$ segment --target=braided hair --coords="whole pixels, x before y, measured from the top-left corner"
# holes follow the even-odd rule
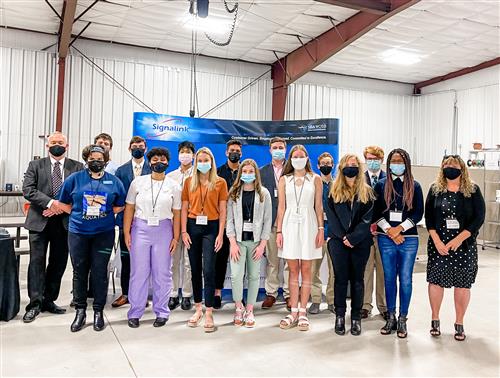
[[[390,209],[391,203],[395,200],[395,196],[398,195],[394,190],[393,179],[392,174],[390,171],[390,162],[394,154],[399,154],[401,157],[405,165],[405,171],[403,175],[403,203],[409,211],[412,209],[414,192],[414,180],[411,169],[411,160],[409,155],[404,149],[396,148],[390,152],[387,158],[386,165],[387,163],[387,176],[384,195],[384,199],[387,206],[386,211]]]

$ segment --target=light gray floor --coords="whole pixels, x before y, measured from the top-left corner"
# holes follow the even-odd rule
[[[99,333],[93,331],[91,325],[92,311],[88,312],[88,327],[74,335],[68,330],[75,312],[69,307],[71,283],[69,265],[64,279],[62,293],[57,303],[69,309],[67,314],[58,316],[43,314],[32,324],[23,324],[21,320],[27,297],[26,288],[27,257],[23,258],[21,270],[22,309],[19,315],[8,323],[0,322],[0,376],[270,376],[499,376],[499,251],[490,250],[480,253],[480,269],[465,324],[467,341],[460,343],[453,340],[454,311],[451,290],[446,291],[441,318],[443,335],[437,340],[429,336],[430,313],[425,278],[425,263],[417,263],[414,278],[414,290],[410,311],[408,340],[399,340],[395,335],[381,336],[378,330],[384,323],[377,314],[363,322],[363,333],[360,337],[335,335],[333,331],[333,315],[325,311],[319,315],[311,316],[311,331],[302,333],[296,329],[286,331],[278,329],[278,321],[287,313],[281,304],[271,311],[256,311],[257,325],[255,329],[236,328],[231,324],[233,305],[227,304],[214,316],[219,329],[214,334],[204,334],[202,328],[190,329],[185,326],[191,313],[176,309],[166,327],[159,329],[152,328],[153,315],[149,306],[139,329],[129,329],[126,322],[126,308],[116,309],[106,308],[107,329]]]

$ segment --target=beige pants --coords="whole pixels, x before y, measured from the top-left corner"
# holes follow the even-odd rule
[[[387,311],[385,295],[384,279],[384,275],[382,262],[376,239],[374,237],[374,243],[370,251],[370,255],[365,269],[364,278],[364,300],[363,309],[370,311],[373,309],[372,301],[374,284],[374,272],[376,269],[376,304],[379,312],[382,313]]]
[[[179,287],[182,287],[182,297],[191,297],[193,290],[192,291],[191,270],[187,247],[182,243],[182,238],[178,244],[178,245],[172,260],[172,276],[173,284],[171,293],[171,297],[178,297],[178,291]],[[182,275],[181,272],[181,266],[182,268]]]
[[[278,256],[278,248],[276,242],[276,227],[273,227],[270,237],[267,243],[266,251],[267,263],[265,285],[266,294],[270,296],[277,297],[279,287],[280,287],[279,271],[280,265],[280,260],[281,260]],[[283,275],[284,282],[283,286],[284,296],[286,298],[290,297],[288,285],[289,273],[287,265],[285,261]]]
[[[320,277],[320,270],[322,262],[326,255],[327,262],[328,266],[328,279],[326,293],[326,300],[328,305],[334,305],[334,272],[332,263],[331,259],[329,255],[326,240],[322,248],[322,258],[320,259],[313,260],[312,267],[312,284],[311,295],[312,303],[321,303],[322,299],[322,283]]]

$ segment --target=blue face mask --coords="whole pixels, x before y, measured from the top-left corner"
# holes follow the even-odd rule
[[[211,170],[211,163],[209,162],[204,162],[206,163],[199,162],[197,165],[197,170],[204,174]]]
[[[254,174],[242,174],[241,176],[241,180],[245,183],[251,183],[255,181],[256,177],[256,175]]]
[[[391,163],[390,165],[390,169],[391,173],[397,176],[400,176],[404,174],[405,170],[405,164],[397,164]]]
[[[367,167],[371,172],[378,172],[381,168],[381,160],[371,159],[366,161]]]
[[[285,159],[285,155],[286,153],[284,149],[275,149],[277,150],[272,150],[272,158],[275,160],[281,160]]]

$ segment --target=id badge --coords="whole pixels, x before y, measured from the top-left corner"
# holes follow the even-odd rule
[[[207,225],[208,223],[208,217],[205,215],[200,215],[196,217],[196,225]]]
[[[86,210],[86,215],[89,216],[99,216],[100,214],[100,207],[99,205],[97,206],[88,206]]]
[[[277,198],[278,198],[278,189],[274,189],[274,197]]]
[[[303,220],[303,216],[300,214],[296,213],[292,213],[290,217],[290,222],[296,224],[301,224]]]
[[[243,224],[243,232],[253,232],[253,223],[251,222],[245,221]]]
[[[325,211],[323,215],[324,215],[324,221],[327,221],[327,215]]]
[[[150,226],[159,226],[159,217],[157,216],[151,216],[147,218],[147,225]]]
[[[402,212],[398,211],[390,211],[390,221],[393,222],[402,222]]]
[[[455,230],[460,228],[460,225],[458,220],[456,219],[446,219],[446,226],[448,230]]]

